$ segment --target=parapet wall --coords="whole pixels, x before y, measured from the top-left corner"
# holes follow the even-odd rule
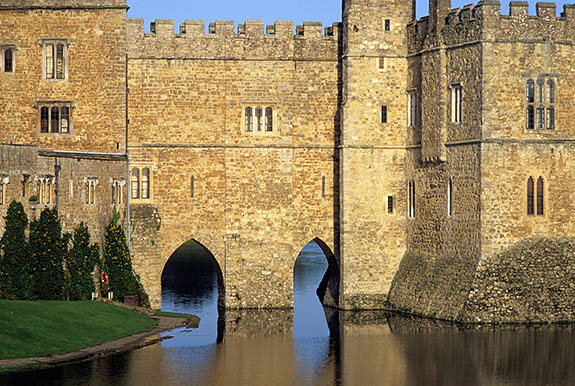
[[[45,8],[127,8],[126,0],[0,0],[0,9],[6,8],[11,9]]]
[[[292,21],[277,21],[272,25],[267,25],[262,21],[248,21],[236,27],[233,21],[218,21],[209,24],[206,34],[204,21],[189,20],[181,24],[179,33],[174,33],[174,20],[158,19],[151,23],[150,33],[145,33],[143,19],[128,19],[127,28],[129,57],[134,58],[197,59],[251,59],[322,60],[337,60],[341,23],[335,23],[331,26],[323,28],[321,23],[306,22],[301,26],[297,26],[295,35]]]
[[[449,46],[482,40],[487,41],[572,41],[575,31],[575,4],[567,4],[563,6],[563,10],[560,17],[556,17],[557,8],[555,3],[545,2],[536,3],[536,15],[529,15],[529,3],[525,1],[510,1],[509,6],[509,14],[501,14],[501,5],[499,1],[485,0],[477,4],[451,10],[446,17],[445,26],[441,33],[441,42]],[[416,53],[437,44],[437,40],[430,39],[429,32],[429,20],[427,16],[408,24],[408,49],[410,54]]]

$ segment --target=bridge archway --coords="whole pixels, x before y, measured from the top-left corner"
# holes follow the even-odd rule
[[[339,265],[335,256],[330,247],[320,238],[314,238],[301,249],[294,264],[294,290],[297,284],[295,279],[298,267],[298,261],[306,256],[301,253],[311,248],[311,253],[315,253],[315,255],[319,255],[319,250],[323,254],[324,260],[327,264],[325,268],[325,272],[315,291],[318,298],[323,305],[333,307],[338,307],[339,303],[339,292],[340,274]]]
[[[195,239],[190,239],[175,250],[165,263],[161,276],[162,310],[168,309],[185,312],[185,308],[199,308],[205,303],[216,303],[218,310],[224,306],[225,298],[225,286],[222,271],[218,262],[213,253]]]

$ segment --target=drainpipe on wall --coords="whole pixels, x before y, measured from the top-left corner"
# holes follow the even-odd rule
[[[55,179],[55,207],[56,211],[58,211],[59,199],[59,176],[61,169],[61,165],[58,164],[58,158],[54,158],[55,163],[54,167]]]
[[[128,149],[129,142],[128,138],[129,130],[129,110],[128,112],[129,104],[129,91],[128,63],[128,56],[126,53],[125,62],[125,152],[127,160],[128,168],[126,179],[126,184],[127,188],[126,191],[127,197],[126,204],[127,202],[126,215],[126,234],[128,246],[129,251],[132,252],[131,241],[131,232],[130,209],[131,188],[130,179],[130,161]]]

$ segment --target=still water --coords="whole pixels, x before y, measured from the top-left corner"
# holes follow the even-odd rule
[[[309,244],[296,262],[294,288],[295,309],[284,311],[229,311],[217,317],[217,282],[214,269],[187,270],[185,264],[174,264],[173,272],[184,273],[188,280],[180,280],[181,275],[164,274],[163,310],[195,313],[202,318],[200,328],[193,330],[181,329],[168,333],[174,338],[132,352],[74,365],[54,369],[0,377],[0,385],[103,385],[158,386],[162,385],[267,386],[344,385],[348,386],[395,385],[415,386],[434,385],[450,386],[499,385],[512,386],[575,385],[575,327],[570,325],[560,326],[482,328],[467,328],[375,312],[345,313],[322,308],[314,292],[327,266],[321,250],[314,244]],[[190,278],[197,284],[189,289]]]

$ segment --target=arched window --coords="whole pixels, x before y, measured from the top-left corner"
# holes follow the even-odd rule
[[[527,103],[534,103],[535,101],[535,92],[534,81],[530,79],[530,80],[527,81],[527,87],[526,91],[527,97]]]
[[[540,79],[541,80],[537,80],[537,103],[544,103],[544,91],[543,93],[544,87],[544,81]]]
[[[142,171],[142,177],[141,198],[143,199],[149,199],[150,197],[150,169],[148,168],[143,168]]]
[[[259,131],[257,132],[262,131],[263,122],[262,109],[261,107],[256,107],[255,109],[256,125],[256,130]]]
[[[252,108],[250,107],[246,107],[245,110],[245,128],[246,132],[251,132],[253,131],[252,116]]]
[[[534,182],[533,177],[529,177],[529,178],[527,182],[527,215],[534,215]]]
[[[11,49],[6,49],[4,52],[4,72],[12,72],[14,71],[13,66],[13,50]]]
[[[272,132],[273,130],[273,111],[271,107],[267,107],[265,110],[266,126],[266,131],[268,132]]]
[[[539,177],[537,181],[537,215],[540,216],[544,215],[544,182],[542,177]]]
[[[59,132],[59,128],[60,116],[59,109],[56,107],[52,107],[51,110],[51,120],[50,124],[52,133],[57,133]]]
[[[41,133],[48,133],[49,131],[49,108],[47,107],[42,107],[41,110],[41,130],[40,128]]]
[[[131,185],[131,198],[134,199],[139,199],[140,197],[140,172],[139,168],[133,168],[132,170]]]

